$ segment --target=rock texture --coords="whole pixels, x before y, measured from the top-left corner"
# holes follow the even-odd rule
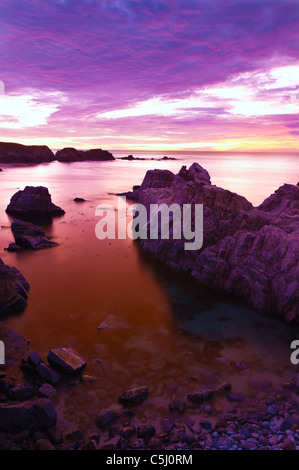
[[[112,154],[106,150],[98,149],[93,149],[85,151],[76,149],[71,147],[69,148],[65,148],[61,150],[57,151],[55,156],[58,161],[63,162],[70,162],[91,161],[104,161],[115,160]]]
[[[10,244],[8,250],[13,251],[21,249],[21,248],[26,249],[38,250],[55,246],[57,246],[57,243],[53,242],[48,239],[43,231],[37,226],[29,222],[22,221],[15,219],[12,224],[11,227],[16,243]]]
[[[51,199],[51,195],[46,187],[38,186],[39,187],[26,186],[24,190],[19,191],[13,195],[9,204],[5,210],[8,214],[22,218],[29,218],[31,217],[36,218],[40,217],[45,218],[63,215],[65,213],[64,210],[54,204]]]
[[[52,151],[46,146],[28,146],[16,143],[12,143],[0,142],[0,163],[23,163],[36,164],[46,162],[50,162],[56,159]]]
[[[12,313],[19,312],[23,310],[27,304],[28,293],[30,288],[29,284],[19,271],[14,267],[10,267],[4,264],[0,258],[0,317]]]
[[[204,204],[204,244],[200,251],[184,251],[184,240],[141,240],[141,244],[144,249],[176,270],[189,273],[199,282],[242,297],[257,309],[281,315],[288,321],[299,320],[299,189],[297,185],[286,184],[282,186],[258,207],[254,207],[243,197],[224,189],[211,185],[209,173],[195,162],[188,170],[184,166],[177,175],[161,173],[161,169],[147,173],[140,188],[133,192],[133,198],[144,205],[149,209],[150,204]]]
[[[69,374],[73,374],[81,371],[86,365],[85,360],[81,357],[76,352],[69,348],[56,348],[50,350],[47,358],[49,363],[54,367],[55,367],[60,371]]]

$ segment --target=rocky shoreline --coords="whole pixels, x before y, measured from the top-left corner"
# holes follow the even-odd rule
[[[65,393],[65,387],[90,387],[98,378],[85,374],[86,362],[79,354],[68,347],[51,349],[46,359],[31,349],[29,341],[0,323],[0,336],[6,347],[6,364],[0,367],[0,449],[19,450],[200,450],[288,450],[299,449],[299,375],[294,374],[293,380],[276,385],[266,380],[259,381],[249,380],[250,387],[257,391],[249,402],[230,380],[230,367],[226,373],[227,380],[220,384],[208,377],[205,388],[191,376],[192,385],[184,397],[170,393],[158,420],[144,419],[143,411],[151,398],[152,388],[150,383],[122,390],[120,385],[118,402],[111,408],[104,410],[94,410],[94,423],[97,431],[78,428],[63,434],[57,428],[60,410],[56,406],[57,397]],[[246,297],[249,302],[289,320],[298,320],[298,285],[294,285],[298,271],[298,187],[291,185],[282,186],[256,209],[243,197],[211,185],[209,174],[195,163],[188,171],[184,166],[177,176],[166,170],[154,170],[147,173],[142,184],[126,195],[148,206],[153,203],[195,202],[204,204],[206,238],[200,255],[192,253],[187,256],[182,248],[183,241],[145,240],[141,242],[143,249],[177,270],[191,273],[196,280]],[[4,317],[25,308],[30,287],[28,283],[16,268],[7,266],[0,259],[0,315]],[[45,237],[35,226],[17,222],[15,229],[22,229],[35,247],[36,237]],[[30,210],[30,197],[37,191],[31,188],[17,198]],[[242,373],[248,372],[248,365],[236,362],[230,366]],[[258,306],[252,302],[251,292],[257,297]],[[51,197],[46,194],[47,208]],[[240,254],[247,262],[242,264]],[[16,378],[19,369],[22,378]],[[44,194],[44,190],[39,189],[38,194]],[[250,273],[244,280],[244,272]],[[258,282],[252,284],[254,277]]]
[[[151,204],[165,204],[169,207],[173,204],[179,204],[181,208],[185,204],[203,204],[204,240],[202,250],[184,251],[184,238],[178,240],[146,239],[140,240],[141,248],[175,270],[189,274],[200,283],[239,296],[255,308],[262,311],[282,316],[285,320],[298,322],[299,318],[299,187],[291,184],[285,184],[278,189],[259,206],[255,207],[243,197],[212,184],[208,172],[195,162],[189,169],[184,166],[176,176],[168,170],[149,170],[140,187],[125,195],[144,205],[149,215]],[[194,225],[194,213],[191,219]]]

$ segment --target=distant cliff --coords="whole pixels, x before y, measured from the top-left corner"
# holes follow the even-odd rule
[[[73,148],[65,148],[56,152],[56,156],[46,145],[37,145],[29,146],[16,143],[12,143],[0,142],[0,163],[18,163],[37,164],[47,162],[51,162],[57,160],[63,162],[95,161],[106,161],[115,160],[114,156],[109,151],[100,149],[93,149],[84,151]]]
[[[47,146],[41,145],[26,146],[21,144],[13,143],[0,142],[0,163],[37,163],[50,162],[55,160],[55,156],[53,152]]]

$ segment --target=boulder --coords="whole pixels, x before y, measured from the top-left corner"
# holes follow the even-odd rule
[[[56,159],[55,158],[54,154],[48,147],[43,145],[41,146],[36,145],[32,146],[28,146],[20,144],[14,143],[0,142],[0,162],[5,163],[21,163],[36,164],[46,162],[50,162]]]
[[[23,430],[28,430],[32,432],[56,426],[57,414],[51,400],[39,398],[32,401],[27,401],[20,403],[0,403],[0,430],[13,433]]]
[[[19,191],[13,195],[9,204],[6,209],[6,212],[10,215],[22,218],[40,217],[45,218],[63,215],[66,212],[52,202],[51,197],[47,188],[42,186],[36,187],[28,186],[23,190]]]
[[[123,405],[127,407],[135,406],[140,404],[145,401],[148,397],[149,392],[147,386],[141,386],[134,388],[124,392],[122,394],[119,398],[119,402]]]
[[[53,367],[57,368],[60,372],[68,374],[74,374],[80,372],[86,365],[85,360],[78,354],[70,348],[56,348],[50,350],[47,358],[49,362]]]
[[[11,227],[15,240],[15,244],[21,248],[27,249],[38,250],[51,247],[57,246],[57,243],[53,242],[48,239],[43,231],[37,226],[29,222],[22,221],[15,219],[12,224]]]
[[[91,161],[103,161],[116,160],[113,156],[109,151],[100,149],[93,149],[85,151],[69,147],[70,148],[65,148],[56,152],[56,159],[61,162],[70,162]]]
[[[19,312],[23,310],[27,304],[28,293],[30,288],[29,284],[19,271],[14,267],[10,267],[4,264],[0,258],[0,317],[8,314],[13,313]]]

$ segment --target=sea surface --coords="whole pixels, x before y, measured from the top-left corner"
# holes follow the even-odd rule
[[[6,264],[16,266],[31,284],[28,306],[23,313],[9,318],[5,321],[8,326],[30,339],[32,347],[46,359],[50,347],[74,347],[87,361],[86,374],[96,377],[98,382],[92,384],[62,385],[54,404],[60,412],[59,426],[63,432],[83,428],[93,432],[96,416],[108,408],[117,408],[118,397],[125,390],[134,386],[148,384],[150,391],[149,399],[139,408],[140,420],[145,423],[162,416],[168,417],[168,403],[174,397],[184,398],[191,391],[205,389],[230,379],[234,392],[241,392],[253,408],[261,393],[267,394],[267,387],[277,387],[292,378],[297,371],[290,361],[290,342],[299,338],[299,327],[288,325],[281,319],[256,312],[239,300],[215,293],[175,274],[142,254],[131,239],[99,241],[94,234],[98,219],[95,215],[96,206],[103,203],[117,205],[118,198],[114,194],[129,190],[134,184],[140,184],[148,169],[160,168],[178,172],[182,165],[190,165],[195,160],[210,172],[212,183],[243,195],[255,205],[259,204],[283,183],[298,183],[299,156],[292,154],[246,154],[179,152],[163,152],[111,151],[118,158],[130,154],[147,160],[141,161],[127,161],[68,163],[55,162],[31,166],[1,164],[0,178],[0,256]],[[10,226],[12,220],[4,211],[12,195],[27,185],[40,185],[48,187],[54,203],[66,210],[65,216],[53,220],[52,224],[42,227],[60,246],[38,252],[10,253],[4,250],[13,239]],[[171,161],[157,161],[150,158],[161,158],[165,155],[178,159]],[[79,205],[72,200],[76,197],[83,197],[87,201]],[[104,321],[107,328],[97,329]]]

